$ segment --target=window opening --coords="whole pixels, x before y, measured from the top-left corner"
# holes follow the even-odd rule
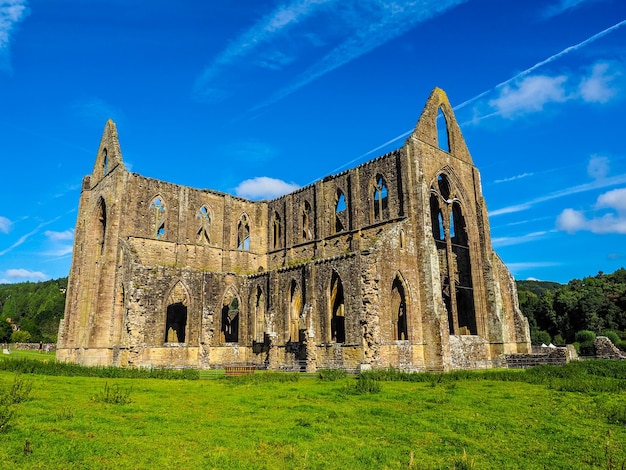
[[[158,239],[164,238],[165,232],[165,215],[166,207],[164,202],[160,197],[156,197],[153,201],[150,207],[153,213],[153,218],[154,236]]]
[[[388,191],[384,179],[381,175],[377,175],[374,186],[374,221],[379,221],[388,218]]]
[[[274,213],[273,230],[273,247],[274,249],[278,249],[280,245],[281,229],[281,222],[280,215],[276,212]]]
[[[437,249],[442,290],[442,296],[447,312],[450,335],[477,335],[478,331],[473,292],[471,259],[466,225],[461,206],[452,189],[446,176],[440,173],[436,185],[431,186],[431,202],[430,206],[433,234]]]
[[[187,307],[181,302],[177,302],[172,304],[168,305],[167,309],[166,328],[166,335],[165,342],[170,343],[185,343],[185,333],[187,321]]]
[[[244,213],[241,218],[238,224],[237,237],[237,249],[243,251],[250,251],[250,229],[247,217]]]
[[[108,159],[107,151],[106,147],[103,151],[103,176],[106,176],[108,173],[109,160]]]
[[[97,213],[97,218],[99,223],[98,238],[97,246],[99,251],[100,256],[104,254],[106,231],[107,220],[106,213],[106,205],[103,199],[101,197],[98,204]]]
[[[331,280],[330,294],[331,316],[331,341],[338,343],[345,343],[345,314],[344,293],[342,283],[339,275],[334,271]]]
[[[238,342],[239,318],[239,302],[237,297],[234,297],[230,302],[226,302],[223,306],[222,313],[222,337],[224,342],[229,343],[234,343]]]
[[[314,239],[313,238],[310,221],[311,207],[308,201],[304,201],[304,206],[302,212],[302,237],[303,241]]]
[[[436,122],[437,131],[438,147],[442,150],[449,153],[450,151],[449,135],[447,121],[446,117],[441,108],[439,108],[438,111]]]
[[[396,277],[392,285],[391,313],[392,317],[393,337],[394,340],[408,340],[408,328],[406,302],[405,291],[404,287],[399,277]]]
[[[302,293],[300,287],[296,281],[292,279],[290,290],[290,308],[288,332],[287,342],[299,342],[299,319],[302,308]]]
[[[260,343],[264,342],[265,324],[265,297],[260,287],[257,287],[256,296],[256,307],[255,311],[256,315],[256,330],[255,334],[256,342]]]
[[[206,206],[202,206],[198,212],[197,217],[200,222],[199,227],[197,233],[197,241],[205,243],[210,243],[210,230],[211,218],[210,213]]]
[[[346,200],[344,194],[339,188],[337,191],[337,197],[335,209],[335,232],[337,233],[345,230],[347,226],[346,222],[346,212],[347,214],[346,205]]]

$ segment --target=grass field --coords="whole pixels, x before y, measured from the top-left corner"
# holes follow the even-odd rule
[[[506,371],[512,381],[460,378],[421,382],[381,381],[379,393],[366,393],[354,385],[360,383],[354,376],[332,381],[283,375],[281,383],[275,374],[257,374],[253,378],[200,380],[116,379],[36,375],[0,371],[0,390],[10,390],[15,382],[33,384],[28,399],[10,406],[14,413],[8,428],[0,436],[0,461],[2,468],[171,469],[342,468],[414,468],[539,469],[626,468],[626,392],[582,391],[558,391],[559,385],[552,379],[533,384],[514,380],[526,372]],[[125,404],[107,403],[105,398],[124,397],[131,401]],[[598,377],[598,384],[604,380],[618,381],[622,390],[626,379]]]

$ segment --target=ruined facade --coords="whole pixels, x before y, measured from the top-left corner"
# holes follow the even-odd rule
[[[272,369],[314,370],[324,367],[398,367],[408,370],[444,370],[493,366],[507,354],[530,351],[529,326],[519,310],[515,285],[510,273],[491,247],[488,219],[479,176],[444,92],[434,89],[414,130],[400,149],[271,201],[251,201],[214,191],[196,189],[143,177],[125,170],[114,122],[107,121],[92,174],[83,179],[65,314],[59,330],[57,359],[96,365],[213,368],[241,364],[254,364]]]

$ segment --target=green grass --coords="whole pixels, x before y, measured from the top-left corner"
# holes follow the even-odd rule
[[[6,468],[79,468],[91,469],[180,468],[271,469],[314,468],[391,468],[442,469],[454,468],[543,469],[621,468],[626,462],[626,393],[618,391],[588,390],[561,391],[558,384],[572,380],[625,382],[620,376],[626,367],[624,362],[603,366],[599,362],[587,369],[540,369],[529,371],[494,371],[437,375],[421,374],[418,381],[367,378],[367,386],[359,393],[351,392],[363,378],[348,377],[326,382],[316,377],[278,378],[278,374],[260,373],[248,377],[226,378],[215,373],[202,372],[201,377],[215,380],[178,381],[147,379],[51,376],[36,374],[18,376],[33,383],[28,399],[10,406],[13,412],[9,428],[1,434],[0,460]],[[128,392],[126,404],[110,404],[100,399],[109,390]],[[0,370],[0,390],[12,389],[16,373]],[[379,389],[372,391],[372,381]]]

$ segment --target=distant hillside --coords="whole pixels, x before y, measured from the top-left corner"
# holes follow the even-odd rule
[[[532,341],[536,344],[552,342],[557,345],[576,341],[576,334],[581,331],[589,331],[610,336],[616,339],[621,337],[620,348],[626,337],[626,269],[621,268],[611,274],[600,273],[581,279],[574,279],[565,284],[537,281],[517,281],[518,295],[520,308],[529,321]]]
[[[45,342],[56,342],[59,320],[63,318],[68,277],[35,283],[31,282],[12,284],[0,284],[0,342],[6,342],[12,339],[16,341]],[[11,328],[11,324],[16,325],[20,332],[14,332]],[[10,318],[10,323],[6,321]]]

